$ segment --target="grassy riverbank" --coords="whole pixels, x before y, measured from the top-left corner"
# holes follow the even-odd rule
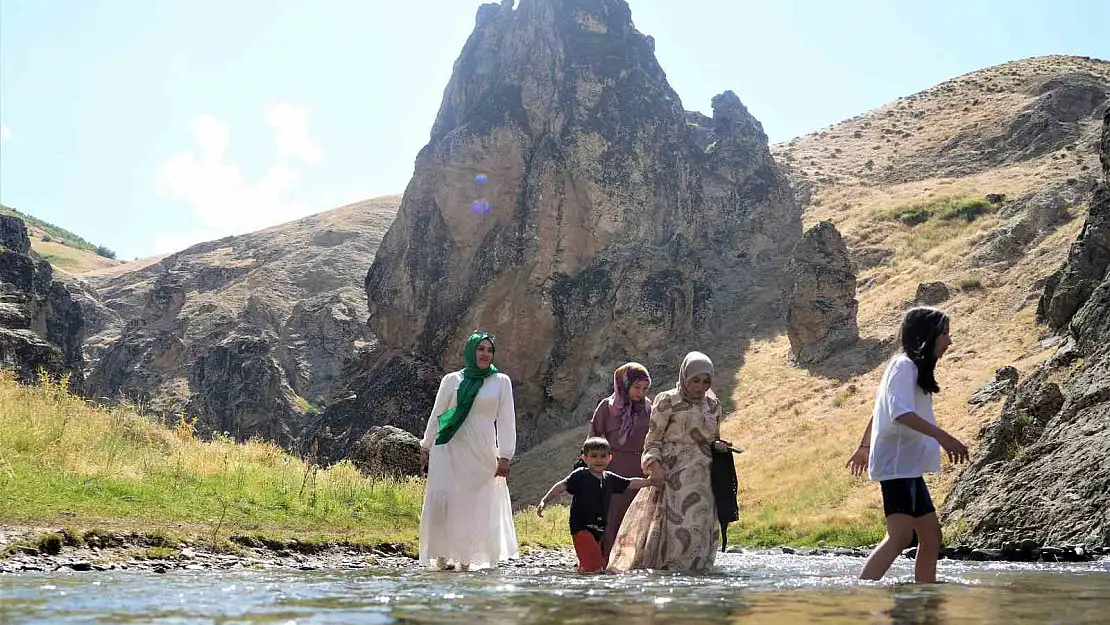
[[[400,544],[409,552],[415,551],[423,489],[422,480],[368,479],[346,462],[324,469],[316,467],[268,442],[254,441],[242,444],[220,436],[210,441],[197,439],[189,422],[160,425],[129,407],[100,408],[67,393],[62,386],[48,382],[32,388],[19,385],[6,376],[0,377],[0,502],[0,523],[16,526],[68,528],[76,536],[94,530],[129,532],[201,541],[214,547],[231,547],[231,536],[253,536],[272,540],[369,545],[387,543]],[[542,521],[528,510],[516,516],[522,546],[567,546],[566,509],[555,508]]]

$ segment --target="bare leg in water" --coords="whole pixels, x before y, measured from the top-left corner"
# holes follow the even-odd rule
[[[934,512],[921,517],[915,518],[905,514],[892,514],[886,518],[887,530],[883,540],[869,556],[860,575],[860,579],[873,580],[881,579],[895,560],[910,543],[915,530],[918,537],[918,549],[915,561],[915,583],[932,583],[936,581],[936,566],[939,553],[941,534],[938,518]]]

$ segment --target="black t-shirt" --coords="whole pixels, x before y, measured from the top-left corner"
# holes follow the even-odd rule
[[[599,539],[604,532],[608,513],[610,495],[626,492],[632,480],[605,470],[602,479],[595,476],[587,468],[581,467],[571,472],[565,480],[566,492],[573,496],[570,511],[570,530],[572,534],[582,530],[589,530]]]

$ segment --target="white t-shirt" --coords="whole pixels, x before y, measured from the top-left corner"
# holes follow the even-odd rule
[[[917,478],[928,472],[937,472],[940,468],[940,445],[934,438],[920,433],[895,420],[899,416],[910,412],[935,425],[935,417],[932,405],[932,396],[924,392],[917,383],[918,368],[903,352],[889,362],[876,394],[872,424],[868,471],[870,480],[875,481],[903,478]]]

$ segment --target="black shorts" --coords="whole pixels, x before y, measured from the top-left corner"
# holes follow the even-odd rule
[[[880,482],[883,499],[884,512],[887,517],[893,514],[904,514],[917,518],[936,511],[923,477],[885,480]]]

